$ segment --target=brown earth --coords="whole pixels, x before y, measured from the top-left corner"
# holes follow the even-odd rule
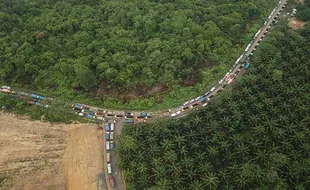
[[[7,189],[14,190],[66,190],[64,189],[73,190],[88,190],[97,189],[97,176],[102,170],[102,144],[100,136],[102,131],[97,129],[97,126],[92,124],[72,124],[68,125],[62,124],[54,124],[46,122],[35,121],[31,121],[24,117],[4,113],[0,113],[0,179],[7,178],[0,185],[0,189],[7,190]]]
[[[306,22],[295,20],[297,19],[292,19],[291,21],[290,19],[289,25],[291,28],[296,30],[297,29],[303,28],[306,23]]]

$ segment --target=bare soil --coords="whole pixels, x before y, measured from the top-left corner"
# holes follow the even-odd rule
[[[96,125],[90,124],[71,124],[69,125],[27,120],[27,118],[0,112],[0,178],[7,178],[0,185],[0,189],[7,190],[40,190],[44,189],[49,190],[76,190],[83,189],[88,190],[97,189],[97,175],[102,172],[102,149],[100,136],[101,130],[98,130]]]
[[[303,28],[306,23],[306,22],[295,20],[297,19],[292,19],[291,21],[290,19],[289,25],[291,28],[295,30]]]

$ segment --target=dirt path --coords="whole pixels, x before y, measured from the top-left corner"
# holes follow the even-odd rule
[[[97,190],[97,177],[102,171],[103,166],[102,163],[102,137],[98,131],[96,127],[89,127],[77,128],[71,131],[67,140],[67,147],[64,159],[66,167],[66,184],[68,190]]]
[[[0,186],[0,190],[40,190],[44,189],[53,190],[76,190],[83,189],[88,190],[97,189],[96,186],[97,175],[102,171],[101,142],[99,137],[101,132],[95,125],[87,124],[72,124],[68,125],[62,124],[52,124],[47,122],[31,121],[24,117],[22,117],[0,112]],[[4,182],[1,182],[4,178]]]

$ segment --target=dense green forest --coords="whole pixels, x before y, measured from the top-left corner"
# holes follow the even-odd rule
[[[297,32],[287,29],[286,23],[277,30],[273,30],[268,38],[259,47],[250,68],[241,80],[229,91],[225,90],[221,95],[217,97],[203,110],[198,111],[183,119],[170,120],[147,124],[138,125],[134,127],[125,126],[119,139],[118,152],[120,159],[119,165],[123,170],[129,190],[140,189],[160,190],[175,189],[187,189],[194,190],[211,189],[226,190],[231,189],[290,190],[294,189],[303,190],[309,189],[310,183],[310,80],[310,27],[308,23],[305,29]]]
[[[56,96],[71,98],[87,94],[94,101],[100,102],[111,96],[118,96],[126,93],[132,96],[121,97],[125,102],[133,97],[143,97],[161,92],[166,92],[184,86],[189,86],[206,82],[209,84],[220,77],[217,73],[226,70],[233,63],[276,4],[277,0],[243,0],[239,1],[223,0],[180,0],[176,1],[166,0],[133,0],[129,1],[111,0],[38,0],[34,1],[16,0],[1,0],[0,5],[0,82],[39,91],[51,92]],[[209,73],[210,68],[215,69]]]

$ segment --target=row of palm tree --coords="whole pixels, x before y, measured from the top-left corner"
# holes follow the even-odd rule
[[[310,120],[310,88],[309,84],[310,54],[304,54],[310,47],[310,41],[291,32],[284,32],[285,27],[274,32],[270,38],[261,47],[253,61],[253,66],[233,88],[232,92],[225,92],[214,100],[203,110],[197,111],[185,118],[176,120],[167,120],[134,126],[125,126],[119,140],[117,151],[120,158],[119,165],[124,171],[128,189],[188,189],[193,190],[214,189],[307,189],[310,185],[310,130],[308,125]],[[277,36],[278,40],[274,42],[273,37]],[[268,50],[273,53],[263,53]]]

